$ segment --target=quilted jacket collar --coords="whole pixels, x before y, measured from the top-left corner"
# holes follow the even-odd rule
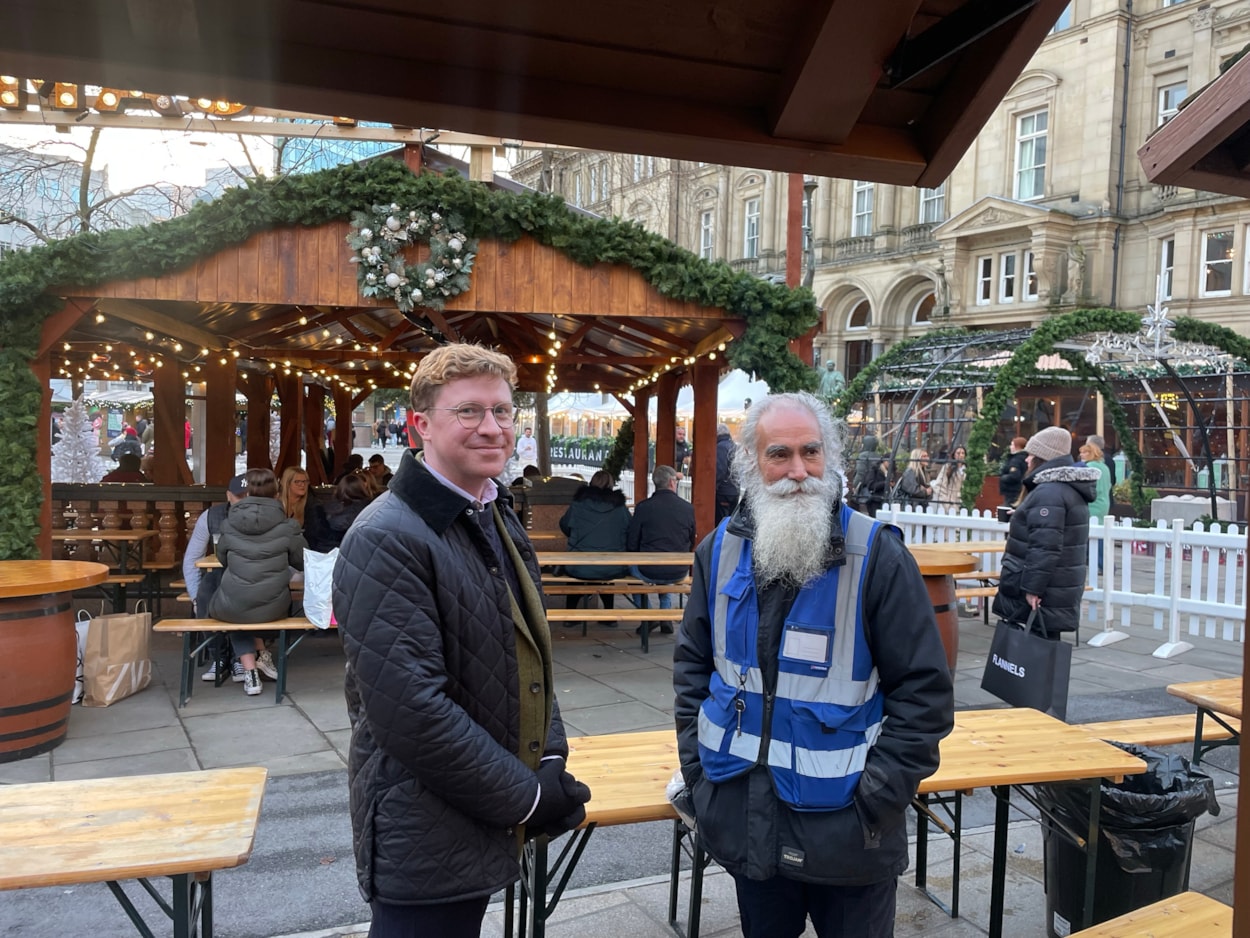
[[[410,449],[403,454],[400,465],[389,484],[389,490],[422,517],[432,530],[441,535],[449,528],[458,516],[471,506],[471,502],[445,486],[432,475],[420,459],[416,458],[415,451]],[[511,497],[507,490],[496,482],[501,503],[511,505]]]

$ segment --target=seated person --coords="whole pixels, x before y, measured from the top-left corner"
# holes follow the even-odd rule
[[[343,477],[335,487],[333,497],[326,503],[315,502],[312,509],[316,516],[315,523],[310,523],[308,537],[310,548],[315,551],[327,553],[340,545],[345,534],[362,510],[372,501],[374,494],[364,474],[357,473]]]
[[[374,477],[376,484],[374,486],[380,490],[385,490],[389,483],[393,475],[386,464],[385,459],[381,454],[374,454],[370,457],[367,471]]]
[[[343,470],[334,480],[335,485],[343,478],[348,475],[362,471],[364,468],[364,460],[362,454],[353,453],[348,457]]]
[[[209,618],[208,609],[212,595],[220,584],[222,577],[222,569],[201,569],[195,562],[213,553],[229,508],[243,498],[247,491],[246,476],[241,474],[231,478],[226,487],[226,502],[215,504],[199,515],[189,537],[182,561],[182,570],[187,592],[191,598],[193,613],[197,618]],[[211,645],[212,663],[200,677],[205,681],[216,681],[218,660],[230,661],[232,654],[225,636],[218,634]],[[244,671],[238,660],[234,660],[230,668],[232,681],[241,684],[244,680]],[[226,647],[218,647],[219,641]]]
[[[571,504],[559,522],[560,529],[567,536],[569,551],[625,551],[630,517],[624,493],[613,489],[614,479],[607,470],[598,470],[592,477],[589,484],[581,486],[575,493]],[[565,574],[578,579],[593,580],[607,580],[628,575],[628,568],[623,566],[583,565],[570,565],[565,567]],[[602,595],[604,608],[611,609],[613,605],[611,593]]]
[[[310,482],[308,474],[303,468],[295,466],[284,469],[278,487],[278,498],[284,509],[286,516],[295,520],[302,530],[305,526]]]
[[[210,599],[208,611],[211,618],[230,623],[262,623],[289,616],[291,607],[290,568],[303,570],[303,552],[306,546],[299,524],[288,516],[278,496],[277,480],[271,470],[253,468],[246,472],[247,495],[229,509],[216,546],[216,554],[223,567],[221,583]],[[259,671],[271,679],[276,679],[277,671],[260,635],[249,632],[231,632],[231,640],[235,655],[244,669],[244,692],[252,697],[261,693]]]
[[[125,453],[118,458],[118,467],[101,478],[101,483],[145,483],[150,484],[151,480],[144,475],[141,470],[141,460],[139,456],[131,453]]]
[[[654,494],[637,504],[627,532],[627,550],[641,552],[692,552],[695,545],[695,520],[693,506],[677,494],[679,475],[672,466],[658,465],[653,472]],[[631,573],[637,578],[651,584],[671,584],[683,580],[689,573],[689,566],[632,566]],[[660,593],[658,603],[659,609],[672,609],[673,593]],[[637,594],[636,603],[639,608],[648,608],[647,594]],[[669,622],[661,622],[660,627],[661,634],[672,634],[673,628]]]

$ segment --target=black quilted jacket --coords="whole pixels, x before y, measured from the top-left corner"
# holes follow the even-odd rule
[[[1045,463],[1024,478],[1023,484],[1028,493],[1011,517],[998,592],[992,609],[999,617],[1023,624],[1031,613],[1026,596],[1030,594],[1041,596],[1042,617],[1047,633],[1076,630],[1087,577],[1089,506],[1094,497],[1098,471],[1092,468],[1075,466],[1069,454]]]
[[[442,485],[408,452],[387,491],[364,510],[344,538],[334,573],[333,604],[348,662],[346,692],[353,730],[349,760],[350,802],[358,880],[364,898],[395,904],[441,903],[490,895],[518,879],[516,824],[530,812],[538,791],[537,777],[518,757],[519,696],[514,627],[506,588],[471,504]],[[509,506],[502,514],[535,583],[540,579],[532,548]],[[544,752],[567,754],[563,728],[556,711]]]

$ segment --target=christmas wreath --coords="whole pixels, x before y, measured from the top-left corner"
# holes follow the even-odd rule
[[[357,211],[351,214],[352,233],[346,240],[354,252],[351,263],[356,264],[360,293],[367,297],[390,296],[402,312],[409,312],[415,307],[442,309],[446,298],[467,292],[470,287],[470,277],[478,242],[465,236],[460,219],[435,211],[405,210],[397,203],[373,206],[372,213]],[[429,258],[412,266],[405,265],[402,248],[423,241],[429,245]]]

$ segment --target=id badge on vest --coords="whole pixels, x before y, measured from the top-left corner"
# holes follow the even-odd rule
[[[803,665],[815,671],[828,671],[832,662],[833,630],[805,625],[797,622],[787,621],[783,628],[779,658],[792,664]]]

